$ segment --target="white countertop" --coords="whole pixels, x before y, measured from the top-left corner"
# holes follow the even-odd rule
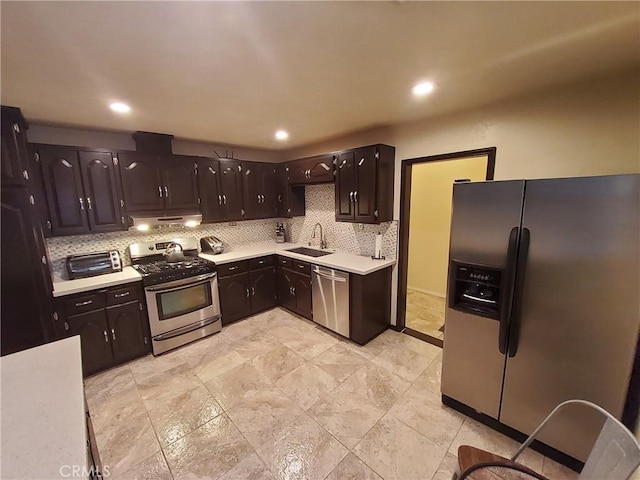
[[[213,261],[217,264],[221,264],[273,254],[277,254],[299,260],[326,267],[361,275],[366,275],[396,264],[396,260],[374,260],[369,256],[364,256],[341,252],[329,249],[333,253],[320,257],[312,257],[287,251],[289,249],[305,246],[301,244],[268,242],[270,243],[259,244],[225,250],[221,255],[200,254],[200,257]]]
[[[0,477],[10,479],[43,479],[68,478],[72,469],[63,466],[87,467],[86,429],[80,342],[80,336],[68,338],[0,358],[2,437],[2,449],[0,455]]]
[[[58,297],[92,290],[122,284],[139,281],[143,278],[133,267],[127,266],[120,272],[105,274],[86,278],[70,280],[59,279],[53,282],[53,297]]]

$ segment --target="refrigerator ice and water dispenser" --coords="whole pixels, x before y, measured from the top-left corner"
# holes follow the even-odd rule
[[[502,269],[486,266],[461,263],[454,261],[452,265],[453,275],[449,298],[450,307],[456,310],[499,320],[500,312],[500,306]]]

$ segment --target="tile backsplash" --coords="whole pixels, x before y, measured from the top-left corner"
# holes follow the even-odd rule
[[[124,265],[131,265],[128,249],[129,244],[145,241],[162,241],[177,237],[192,236],[198,238],[211,235],[215,235],[221,239],[227,248],[231,248],[271,241],[275,241],[275,222],[284,222],[287,233],[287,241],[305,244],[312,240],[312,246],[319,247],[319,238],[312,239],[314,225],[318,222],[322,225],[324,234],[329,248],[360,255],[373,255],[375,246],[375,236],[379,231],[383,236],[383,244],[382,253],[388,258],[396,259],[398,221],[387,222],[379,225],[362,225],[339,222],[335,222],[334,184],[306,186],[306,216],[289,219],[272,219],[240,221],[233,225],[229,223],[206,224],[194,228],[178,227],[168,227],[143,233],[128,231],[49,238],[47,244],[54,280],[63,278],[65,256],[70,255],[111,250],[119,250],[123,258]]]

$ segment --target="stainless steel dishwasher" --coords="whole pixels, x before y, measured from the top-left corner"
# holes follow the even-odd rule
[[[312,275],[313,320],[317,323],[338,333],[346,337],[350,336],[349,321],[349,274],[347,273],[325,267],[313,266]]]

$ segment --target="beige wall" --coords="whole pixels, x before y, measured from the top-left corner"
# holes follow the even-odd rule
[[[467,158],[417,164],[412,167],[408,276],[408,288],[443,297],[445,296],[448,265],[452,193],[454,180],[465,178],[475,181],[486,180],[487,156]]]
[[[640,71],[636,70],[616,72],[604,77],[561,86],[485,107],[431,119],[361,132],[287,152],[287,158],[296,158],[374,143],[387,143],[396,147],[395,219],[399,219],[400,173],[402,160],[438,154],[493,146],[497,147],[495,179],[534,178],[631,173],[640,173]],[[395,322],[397,273],[397,269],[394,274],[392,318]]]
[[[131,136],[132,133],[102,131],[86,129],[36,125],[31,125],[27,133],[30,142],[73,146],[101,148],[110,148],[118,150],[135,150],[135,144]],[[185,155],[207,156],[214,157],[214,151],[221,155],[225,155],[226,150],[230,156],[232,151],[234,158],[269,162],[282,162],[285,155],[279,151],[246,148],[216,143],[199,142],[174,138],[172,142],[173,153]]]

